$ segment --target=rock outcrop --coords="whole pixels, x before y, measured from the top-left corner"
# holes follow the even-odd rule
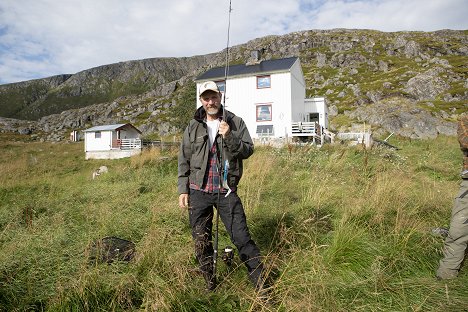
[[[364,122],[370,125],[376,126],[382,130],[389,133],[394,133],[401,136],[417,139],[421,139],[436,138],[439,134],[451,136],[456,135],[457,128],[455,122],[449,122],[434,116],[429,112],[415,106],[411,100],[399,98],[391,98],[379,102],[373,105],[369,105],[360,107],[353,111],[346,111],[345,114],[352,118],[356,119],[360,122]]]

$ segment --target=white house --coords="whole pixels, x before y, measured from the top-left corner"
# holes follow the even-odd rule
[[[97,126],[84,130],[85,159],[115,159],[133,156],[133,155],[140,154],[142,145],[140,137],[141,132],[131,124],[127,123],[128,124],[118,124]]]
[[[230,65],[228,77],[225,82],[225,67],[220,67],[211,69],[196,78],[197,88],[197,106],[201,105],[198,92],[200,85],[204,82],[211,80],[216,82],[222,92],[226,94],[226,109],[243,118],[253,139],[262,137],[283,138],[297,136],[320,136],[320,129],[328,127],[328,110],[324,98],[305,99],[305,82],[299,58],[295,57],[281,59],[260,61],[252,64]]]

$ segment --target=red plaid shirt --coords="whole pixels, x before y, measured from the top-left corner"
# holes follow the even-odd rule
[[[193,183],[190,183],[190,189],[198,190],[209,193],[218,193],[220,189],[220,175],[218,167],[217,150],[217,145],[214,143],[212,147],[211,147],[208,159],[208,169],[205,175],[203,185],[201,188]],[[225,193],[228,191],[221,187],[221,193]]]

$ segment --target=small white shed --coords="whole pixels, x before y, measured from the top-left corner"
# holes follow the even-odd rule
[[[115,159],[133,156],[141,153],[142,146],[140,136],[142,132],[132,125],[128,123],[126,124],[118,124],[97,126],[84,130],[85,159]]]

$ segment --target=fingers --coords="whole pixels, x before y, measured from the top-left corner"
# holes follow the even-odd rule
[[[180,194],[179,197],[179,207],[182,208],[187,208],[188,206],[189,199],[189,195],[187,194]]]
[[[220,125],[219,126],[219,132],[218,130],[219,134],[221,134],[224,138],[228,133],[229,135],[230,129],[229,125],[225,121],[221,121]]]

